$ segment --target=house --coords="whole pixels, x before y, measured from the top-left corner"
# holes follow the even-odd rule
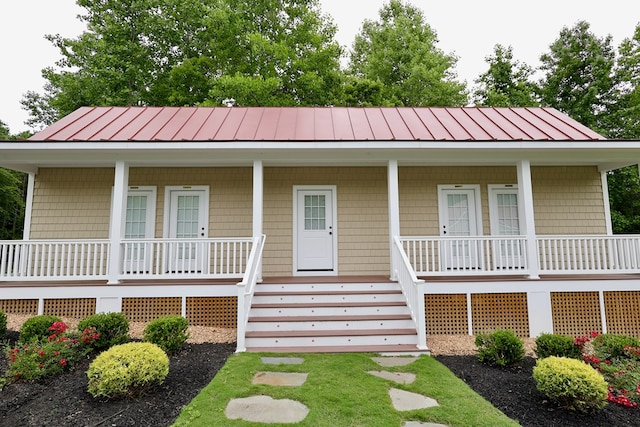
[[[543,332],[579,334],[592,330],[640,335],[640,236],[612,236],[606,173],[638,162],[640,142],[608,140],[552,108],[233,108],[89,107],[80,109],[25,141],[0,143],[0,166],[29,173],[24,240],[0,242],[0,309],[10,312],[82,317],[95,312],[122,311],[132,320],[146,321],[163,314],[183,314],[194,324],[238,328],[238,350],[330,351],[427,349],[427,334],[472,334],[504,327],[533,338]]]

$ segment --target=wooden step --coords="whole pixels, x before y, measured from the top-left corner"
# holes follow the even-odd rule
[[[372,320],[392,320],[411,319],[411,314],[395,314],[391,315],[356,315],[334,316],[283,316],[255,317],[249,316],[249,322],[296,322],[305,321],[309,322],[332,321],[349,321]]]
[[[320,307],[360,307],[383,306],[406,306],[405,301],[392,301],[370,302],[350,302],[342,301],[340,302],[322,302],[300,303],[257,303],[252,304],[252,308],[294,308],[305,307],[309,308]]]
[[[279,347],[247,347],[247,352],[282,353],[352,353],[405,353],[409,354],[422,353],[429,353],[426,351],[418,350],[417,345],[408,344],[404,345],[370,345],[352,346],[348,347],[344,346],[317,346],[311,347],[301,346]]]
[[[381,335],[381,330],[345,330],[341,331],[329,330],[314,330],[292,331],[251,331],[246,333],[244,337],[251,338],[261,338],[270,337],[274,338],[283,337],[313,337],[342,336],[372,336]],[[384,331],[384,335],[416,335],[416,330],[408,328],[409,329],[392,329]]]

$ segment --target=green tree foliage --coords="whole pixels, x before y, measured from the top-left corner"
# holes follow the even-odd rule
[[[26,175],[16,171],[0,168],[0,240],[7,240],[20,239],[22,236],[25,202],[24,204],[24,197],[26,189]],[[26,132],[19,135],[11,135],[10,130],[6,123],[0,120],[0,141],[15,140],[19,138],[24,138],[29,136]]]
[[[590,31],[590,26],[587,22],[581,21],[570,28],[566,27],[561,30],[559,38],[550,45],[550,51],[541,56],[541,69],[545,74],[539,84],[540,97],[543,105],[554,107],[594,130],[602,132],[605,126],[604,120],[611,105],[614,85],[613,73],[615,60],[615,52],[611,45],[611,37],[599,38]]]
[[[640,138],[640,23],[635,29],[633,37],[623,40],[618,49],[618,60],[615,69],[615,102],[611,107],[611,113],[608,122],[608,136],[615,138],[625,138],[636,139]]]
[[[490,68],[475,80],[477,86],[473,94],[475,103],[480,106],[507,107],[522,107],[538,105],[535,92],[535,85],[530,79],[533,73],[533,69],[527,65],[514,60],[512,46],[506,47],[496,43],[492,54],[485,58]]]
[[[457,59],[454,55],[446,54],[436,47],[438,41],[435,31],[426,23],[424,15],[418,8],[397,0],[392,0],[381,8],[379,21],[366,20],[360,32],[356,37],[350,54],[349,73],[355,77],[381,83],[385,102],[400,106],[458,106],[466,104],[467,100],[464,84],[456,81],[454,70]],[[361,101],[366,104],[366,100]]]
[[[336,29],[329,19],[320,13],[318,0],[295,0],[284,2],[277,0],[76,0],[87,11],[80,18],[88,27],[78,38],[64,38],[58,35],[46,36],[59,50],[62,57],[56,64],[43,70],[46,81],[44,93],[28,92],[22,99],[23,106],[30,114],[30,125],[35,127],[49,124],[83,105],[192,105],[206,103],[218,106],[223,98],[235,97],[239,105],[325,105],[333,102],[333,93],[339,90],[341,79],[339,63],[341,49],[333,39]]]

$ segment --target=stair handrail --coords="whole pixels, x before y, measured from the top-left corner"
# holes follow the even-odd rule
[[[424,293],[425,295],[425,280],[418,278],[402,246],[399,236],[394,236],[393,254],[394,274],[400,286],[418,333],[418,349],[423,350],[427,350],[426,339],[425,309]]]
[[[245,336],[249,312],[256,284],[261,278],[261,271],[262,257],[266,235],[254,236],[251,252],[247,261],[247,267],[241,282],[237,283],[237,302],[238,306],[237,313],[237,347],[236,352],[242,352],[246,351]]]

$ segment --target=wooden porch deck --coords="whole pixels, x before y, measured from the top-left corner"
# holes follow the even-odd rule
[[[178,286],[182,285],[197,286],[225,286],[237,284],[241,279],[160,279],[126,280],[116,285],[107,285],[106,281],[100,280],[56,281],[0,281],[0,288],[21,287],[70,287],[93,286]],[[531,279],[523,275],[458,276],[454,275],[418,277],[429,283],[466,282],[496,282],[529,281],[559,281],[634,280],[640,280],[640,274],[572,274],[568,275],[541,275],[539,279]],[[335,283],[378,283],[393,282],[388,276],[378,275],[344,275],[340,276],[274,276],[264,277],[261,283],[268,284],[278,283],[282,284]]]

